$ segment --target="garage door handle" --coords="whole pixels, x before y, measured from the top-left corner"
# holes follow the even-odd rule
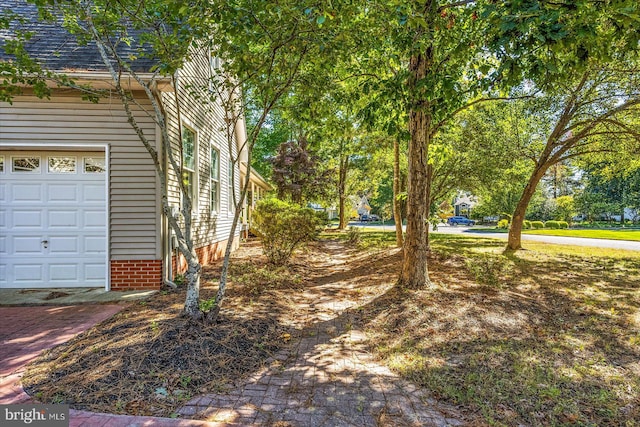
[[[44,240],[40,242],[44,245],[44,248],[48,248],[48,242],[49,244],[48,240]]]

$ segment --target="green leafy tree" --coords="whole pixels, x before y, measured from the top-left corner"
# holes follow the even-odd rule
[[[561,196],[555,199],[555,210],[553,214],[554,219],[561,221],[565,221],[571,223],[573,219],[577,213],[575,206],[574,196],[566,195],[565,196]]]
[[[455,2],[425,1],[378,2],[367,7],[362,25],[363,41],[370,40],[369,51],[375,51],[374,46],[390,46],[390,62],[400,64],[400,72],[374,78],[373,89],[402,104],[407,113],[410,141],[408,150],[409,174],[407,205],[407,232],[404,244],[404,256],[400,282],[409,287],[419,287],[428,283],[426,222],[431,204],[431,188],[434,173],[430,147],[443,126],[459,112],[490,97],[501,97],[513,86],[521,82],[525,74],[529,79],[542,80],[561,75],[572,69],[580,69],[590,55],[606,55],[601,45],[617,40],[626,47],[637,48],[638,36],[633,26],[638,22],[634,15],[628,16],[629,9],[638,10],[633,1],[618,2],[603,15],[586,1],[563,4],[527,0],[520,2],[469,1]],[[364,75],[380,64],[363,56],[359,64]],[[621,19],[617,32],[611,30],[610,19]]]
[[[620,215],[623,223],[625,219],[625,207],[636,213],[630,219],[638,221],[640,213],[640,166],[635,162],[628,163],[622,162],[618,159],[607,159],[609,160],[585,165],[583,176],[584,187],[578,194],[576,198],[577,209],[581,213],[585,214],[590,221],[595,221],[602,216],[611,220],[614,215]]]
[[[585,69],[570,74],[565,80],[557,82],[546,90],[544,95],[530,102],[531,107],[530,114],[538,117],[540,133],[532,139],[532,146],[539,147],[535,156],[535,165],[514,212],[507,247],[511,250],[521,249],[521,229],[529,203],[539,183],[551,167],[581,156],[602,152],[634,150],[634,146],[640,146],[640,128],[637,120],[640,104],[640,79],[635,61],[625,60],[607,64],[595,62]]]

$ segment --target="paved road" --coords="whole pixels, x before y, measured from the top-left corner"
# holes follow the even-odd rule
[[[606,248],[632,250],[636,250],[640,251],[640,242],[636,241],[630,241],[601,239],[544,235],[522,234],[522,240],[528,240],[539,241],[549,243]],[[499,233],[483,232],[477,229],[472,229],[468,227],[458,227],[442,226],[438,228],[438,233],[459,234],[489,238],[507,239],[508,233]]]
[[[640,242],[636,241],[630,241],[573,237],[555,236],[542,235],[522,234],[522,240],[531,240],[557,244],[571,245],[619,249],[640,251]],[[468,227],[458,226],[457,227],[445,225],[440,225],[435,233],[450,234],[464,234],[469,236],[478,237],[503,239],[507,239],[508,233],[501,233],[483,232],[482,229],[472,229]],[[354,223],[351,225],[364,225],[368,227],[376,226],[381,228],[384,226],[364,223]],[[387,230],[394,230],[393,226],[387,225],[383,227]]]

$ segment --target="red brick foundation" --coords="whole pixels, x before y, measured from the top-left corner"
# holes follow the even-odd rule
[[[163,281],[162,260],[111,260],[111,290],[115,291],[134,290],[153,290],[160,289]],[[223,257],[226,246],[226,240],[195,249],[202,266],[206,265]],[[180,254],[179,265],[175,256],[172,257],[172,269],[174,277],[185,272],[187,266],[184,257]],[[234,241],[233,250],[239,246],[239,238]]]
[[[125,260],[121,261],[111,260],[111,290],[117,291],[120,290],[151,290],[160,289],[162,282],[162,260]]]
[[[205,266],[216,260],[220,259],[224,256],[224,252],[226,248],[227,241],[217,242],[213,244],[195,249],[201,265]],[[172,270],[174,277],[178,274],[183,274],[187,268],[186,260],[181,254],[179,257],[179,265],[175,256],[172,257]],[[239,239],[235,239],[233,249],[234,251],[239,245]]]

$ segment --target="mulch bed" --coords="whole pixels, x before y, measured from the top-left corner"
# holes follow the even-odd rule
[[[222,313],[216,325],[205,325],[180,316],[180,302],[184,296],[182,291],[153,298],[144,305],[133,305],[101,325],[46,353],[29,368],[22,381],[27,392],[43,402],[63,402],[75,408],[95,411],[165,416],[170,415],[181,403],[195,395],[215,390],[220,391],[231,385],[232,379],[242,378],[267,363],[270,357],[285,344],[281,337],[287,329],[275,319],[266,317],[248,318],[235,318]]]
[[[268,304],[261,310],[235,310],[233,305],[241,305],[247,293],[241,285],[234,290],[232,285],[216,324],[208,325],[180,316],[185,296],[185,290],[164,291],[148,300],[132,304],[112,318],[66,343],[46,352],[29,367],[23,378],[24,390],[41,402],[70,404],[74,408],[94,411],[138,415],[170,416],[183,402],[201,393],[222,391],[271,362],[274,354],[288,344],[291,328],[279,320],[277,311],[269,311]],[[218,286],[213,282],[220,268],[218,264],[205,268],[201,296],[206,299],[214,296]],[[249,246],[247,254],[241,252],[235,257],[255,256],[255,244]],[[256,256],[257,263],[265,262]]]

